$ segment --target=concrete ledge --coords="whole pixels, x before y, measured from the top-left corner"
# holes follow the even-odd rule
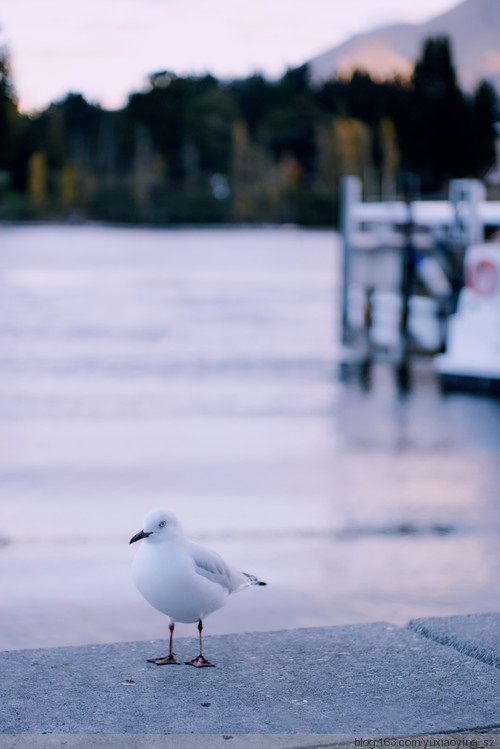
[[[94,735],[74,734],[54,734],[50,735],[28,734],[12,735],[0,734],[0,749],[263,749],[345,749],[381,749],[385,746],[400,749],[470,749],[493,749],[499,745],[499,735],[490,733],[427,734],[419,736],[367,736],[312,734],[255,734],[215,735],[211,734],[195,735],[162,735],[140,734],[130,735],[108,734]]]
[[[295,734],[356,735],[410,735],[500,728],[500,671],[407,629],[381,623],[373,624],[206,637],[206,652],[218,668],[198,669],[182,665],[158,667],[145,661],[149,657],[165,654],[166,641],[130,643],[5,652],[0,654],[0,725],[2,734],[217,734],[222,735],[251,734]],[[196,639],[178,639],[175,650],[182,659],[196,655]],[[290,741],[287,746],[305,746]]]
[[[488,613],[438,618],[415,619],[409,622],[408,627],[419,634],[441,644],[451,646],[460,652],[500,669],[500,614]]]
[[[48,736],[27,734],[14,736],[0,735],[0,749],[86,749],[90,746],[94,749],[141,749],[145,747],[154,747],[154,749],[213,749],[261,749],[264,745],[268,749],[327,749],[335,747],[348,749],[352,737],[302,734],[296,736],[279,734],[264,736],[260,734],[234,735],[214,735],[210,734],[196,735],[109,735],[75,735],[61,734]]]
[[[86,749],[90,746],[94,749],[141,749],[145,747],[160,749],[260,749],[264,746],[268,749],[327,749],[337,748],[350,749],[352,737],[310,734],[290,735],[277,734],[264,736],[260,734],[232,735],[214,735],[210,734],[196,735],[108,735],[71,735],[63,734],[48,736],[34,735],[0,736],[0,749]]]

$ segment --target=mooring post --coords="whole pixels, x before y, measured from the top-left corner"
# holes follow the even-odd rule
[[[342,344],[348,344],[350,335],[349,312],[349,288],[351,280],[351,275],[352,255],[353,251],[352,240],[356,222],[356,218],[354,214],[354,207],[361,202],[362,192],[362,184],[359,178],[353,175],[342,177],[341,182],[340,219],[339,223],[343,245],[343,269],[342,292]]]

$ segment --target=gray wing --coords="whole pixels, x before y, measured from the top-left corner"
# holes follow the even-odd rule
[[[196,573],[217,584],[226,589],[228,593],[232,593],[252,583],[245,574],[230,568],[217,553],[207,548],[191,542],[188,547],[190,555],[194,563]]]

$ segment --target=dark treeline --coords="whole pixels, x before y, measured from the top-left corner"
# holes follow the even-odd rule
[[[319,85],[310,82],[306,65],[289,71],[276,83],[257,75],[224,83],[211,76],[182,78],[166,71],[150,76],[148,91],[132,94],[123,110],[110,112],[87,102],[80,94],[71,94],[33,118],[19,114],[6,53],[0,58],[0,215],[9,218],[85,218],[110,221],[164,223],[274,221],[332,225],[336,219],[340,176],[358,173],[371,195],[393,196],[410,177],[423,194],[441,191],[451,177],[483,177],[494,161],[495,122],[499,117],[497,96],[490,84],[482,83],[472,95],[466,95],[458,85],[447,38],[427,39],[410,81],[374,81],[367,73],[355,72],[350,80],[335,79]]]

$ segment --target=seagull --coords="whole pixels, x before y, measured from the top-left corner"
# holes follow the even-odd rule
[[[176,622],[189,623],[198,622],[199,642],[199,656],[183,663],[197,667],[211,667],[215,665],[206,659],[202,651],[203,618],[224,606],[230,595],[251,585],[267,585],[253,575],[230,568],[216,552],[187,540],[176,517],[170,511],[160,508],[150,512],[144,520],[143,529],[131,538],[130,544],[144,539],[134,558],[132,570],[134,582],[139,591],[149,604],[169,617],[170,642],[169,655],[146,660],[157,665],[179,664],[173,651],[173,635]]]

